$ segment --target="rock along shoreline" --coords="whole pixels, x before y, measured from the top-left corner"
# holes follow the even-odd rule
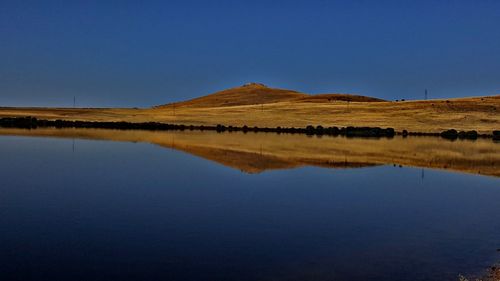
[[[500,140],[500,130],[493,131],[491,134],[480,134],[475,131],[458,131],[454,129],[447,130],[440,133],[410,132],[406,130],[397,133],[393,128],[367,127],[355,127],[351,126],[343,127],[324,127],[320,125],[316,126],[310,125],[304,128],[286,127],[260,127],[238,126],[228,126],[219,124],[214,126],[196,125],[171,124],[156,122],[146,122],[138,123],[121,121],[117,122],[93,121],[53,120],[38,119],[34,117],[28,116],[26,117],[14,117],[0,118],[0,127],[9,128],[14,128],[35,129],[39,127],[68,128],[94,128],[107,129],[130,130],[144,130],[157,131],[176,130],[180,131],[189,130],[212,131],[221,132],[235,132],[240,131],[245,133],[250,132],[263,132],[278,133],[315,135],[319,136],[324,135],[354,137],[385,137],[390,138],[396,135],[400,135],[404,137],[411,136],[433,136],[451,140],[460,139],[467,139],[490,138],[494,140]]]

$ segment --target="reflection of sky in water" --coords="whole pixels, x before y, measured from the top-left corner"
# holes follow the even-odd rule
[[[76,140],[74,152],[72,139],[0,137],[0,230],[0,277],[14,276],[20,280],[60,279],[179,280],[301,280],[310,279],[329,280],[333,277],[343,280],[449,280],[458,275],[479,272],[499,258],[495,250],[500,247],[500,186],[497,178],[429,170],[416,169],[387,166],[347,170],[312,168],[272,171],[255,175],[250,175],[184,153],[147,144]]]

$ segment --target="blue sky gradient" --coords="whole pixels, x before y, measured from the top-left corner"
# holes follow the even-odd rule
[[[4,1],[0,1],[0,106],[71,106],[75,95],[79,106],[113,107],[130,106],[143,107],[191,98],[250,82],[261,82],[273,87],[288,88],[310,93],[340,92],[355,93],[389,99],[421,99],[426,87],[431,98],[500,94],[500,1],[223,1]]]

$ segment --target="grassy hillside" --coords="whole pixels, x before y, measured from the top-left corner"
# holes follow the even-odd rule
[[[392,127],[399,131],[404,129],[419,132],[440,132],[447,129],[474,130],[485,133],[500,129],[500,96],[496,96],[402,102],[386,101],[368,97],[340,94],[310,95],[288,90],[270,88],[257,84],[252,84],[226,90],[188,101],[145,109],[79,109],[57,108],[0,108],[0,117],[23,116],[33,116],[44,119],[59,119],[101,121],[114,121],[145,122],[152,121],[192,125],[209,125],[222,124],[226,125],[270,127],[304,127],[308,125],[337,126],[367,126]]]
[[[221,91],[187,101],[158,106],[157,108],[167,108],[175,106],[178,107],[200,107],[204,108],[232,106],[269,104],[279,102],[321,102],[344,101],[371,102],[384,100],[364,96],[344,94],[329,94],[311,95],[290,90],[271,88],[262,84],[254,83],[250,83],[242,86]]]
[[[290,100],[302,97],[307,97],[307,95],[295,91],[289,90],[270,88],[264,85],[255,83],[251,83],[242,86],[221,91],[187,101],[159,106],[156,108],[167,108],[174,105],[178,107],[201,107],[205,108],[227,106],[252,105],[258,105]]]

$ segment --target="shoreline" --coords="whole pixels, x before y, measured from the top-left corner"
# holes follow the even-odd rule
[[[480,138],[500,140],[500,130],[491,131],[491,134],[485,133],[479,134],[476,130],[464,131],[458,131],[454,129],[445,130],[440,133],[419,132],[407,131],[408,130],[397,131],[393,128],[367,127],[356,127],[352,126],[340,127],[324,127],[320,125],[315,126],[311,125],[299,128],[293,127],[257,127],[224,125],[220,124],[210,126],[200,125],[173,124],[158,122],[96,121],[64,120],[59,119],[55,120],[40,119],[29,116],[23,117],[10,117],[0,118],[0,127],[7,128],[14,128],[35,129],[39,127],[45,128],[49,127],[58,128],[96,128],[126,130],[173,131],[195,130],[204,131],[228,132],[239,131],[244,133],[251,132],[258,133],[258,132],[314,135],[319,136],[325,135],[336,136],[356,137],[379,138],[384,137],[391,138],[396,135],[400,135],[404,137],[411,136],[424,136],[439,137],[450,140],[463,139],[467,139],[472,140]]]

